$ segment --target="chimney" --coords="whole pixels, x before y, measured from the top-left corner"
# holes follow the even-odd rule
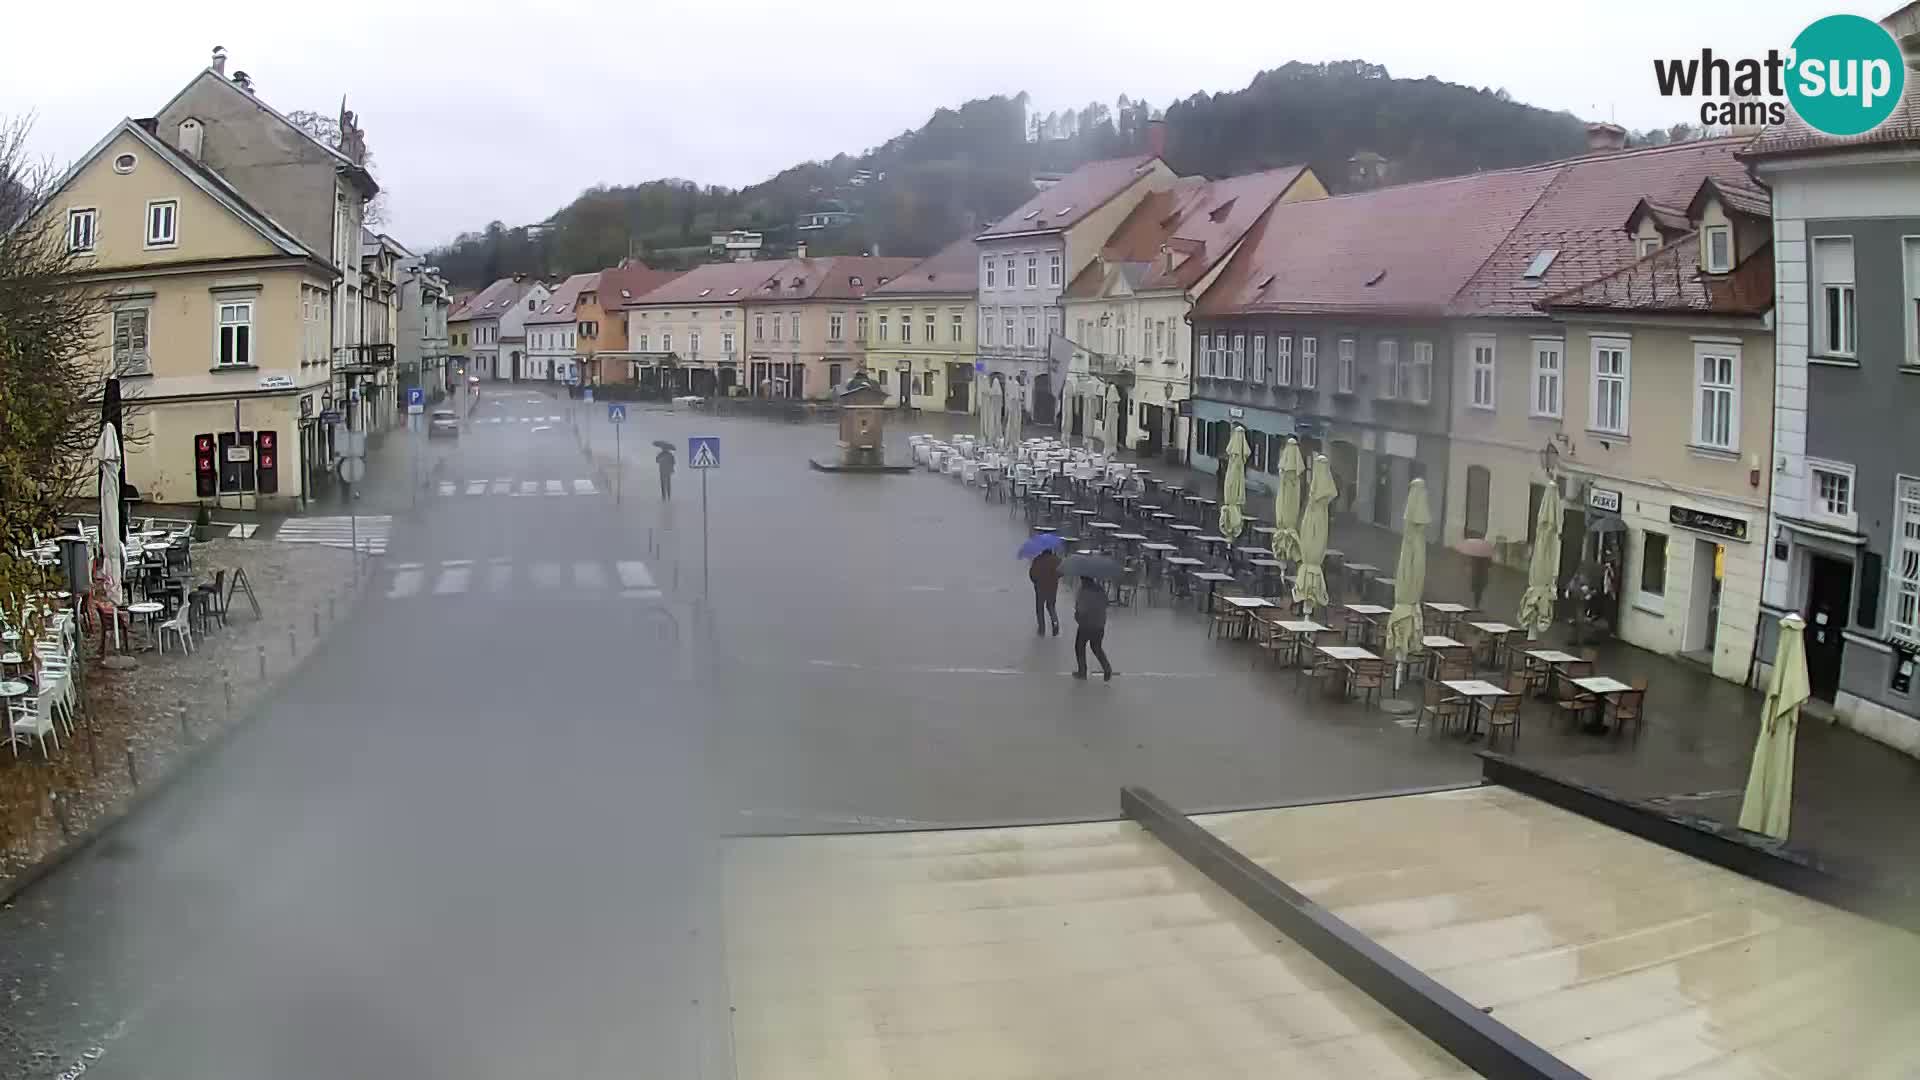
[[[212,51],[211,68],[215,74],[224,77],[226,72],[226,63],[227,55],[224,47],[216,45]]]
[[[803,259],[807,258],[807,245],[805,241],[801,240],[795,244],[795,257],[799,259]]]
[[[1589,151],[1599,153],[1619,151],[1624,148],[1627,134],[1626,129],[1616,124],[1605,122],[1591,122],[1586,125],[1587,138]]]
[[[236,71],[230,80],[240,89],[249,94],[253,94],[253,84],[250,75],[243,71]]]
[[[200,121],[195,118],[189,117],[181,122],[178,127],[177,147],[182,153],[196,161],[202,161],[203,143],[203,127]]]
[[[1147,124],[1146,143],[1146,154],[1155,157],[1163,157],[1165,152],[1165,144],[1166,132],[1164,119],[1150,119]]]

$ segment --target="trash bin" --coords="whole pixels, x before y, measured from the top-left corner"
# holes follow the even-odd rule
[[[90,556],[88,543],[82,536],[70,535],[57,538],[61,574],[65,580],[65,589],[77,596],[85,594],[90,586]]]

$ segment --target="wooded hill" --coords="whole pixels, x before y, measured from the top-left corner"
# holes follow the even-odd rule
[[[842,209],[854,215],[853,224],[805,233],[810,255],[877,251],[890,255],[924,255],[1004,215],[1030,195],[1035,174],[1067,171],[1084,162],[1141,151],[1149,119],[1163,114],[1143,100],[1123,96],[1114,104],[1030,116],[1025,93],[977,100],[936,111],[926,124],[864,152],[792,166],[760,184],[736,190],[676,178],[588,189],[542,225],[511,227],[496,221],[431,255],[455,286],[476,287],[513,271],[557,276],[603,268],[632,254],[655,266],[685,266],[707,260],[710,234],[740,227],[764,233],[769,256],[789,252],[801,214]],[[1478,89],[1433,79],[1395,79],[1380,65],[1346,61],[1321,64],[1292,63],[1258,74],[1244,90],[1200,94],[1166,105],[1168,163],[1179,173],[1219,177],[1306,161],[1335,192],[1374,182],[1354,175],[1354,156],[1369,164],[1383,158],[1386,182],[1398,183],[1552,159],[1582,152],[1585,144],[1581,119],[1511,101],[1503,90]]]

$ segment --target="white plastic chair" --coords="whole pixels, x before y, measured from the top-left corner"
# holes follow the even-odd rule
[[[39,694],[23,697],[12,713],[9,722],[10,744],[17,759],[20,740],[24,737],[32,737],[38,740],[44,759],[50,760],[46,745],[47,737],[52,736],[55,750],[59,748],[59,734],[50,716],[50,691],[43,689]]]
[[[190,654],[193,650],[193,635],[188,619],[190,607],[183,605],[170,620],[158,624],[157,629],[159,651],[164,655],[167,636],[170,632],[177,637],[184,653]]]

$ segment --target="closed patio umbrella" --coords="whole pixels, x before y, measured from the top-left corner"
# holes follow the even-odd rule
[[[978,406],[978,435],[981,443],[990,445],[993,437],[992,418],[996,408],[996,400],[1000,385],[997,381],[989,380]]]
[[[1025,402],[1025,386],[1015,381],[1006,400],[1004,423],[1007,444],[1011,447],[1018,446],[1022,440]]]
[[[1231,540],[1236,539],[1245,527],[1244,504],[1246,491],[1245,468],[1249,450],[1244,428],[1237,424],[1233,427],[1226,453],[1227,466],[1219,517],[1220,534]]]
[[[1782,840],[1786,839],[1790,825],[1795,749],[1800,708],[1810,696],[1803,637],[1805,622],[1799,615],[1790,613],[1781,619],[1778,642],[1768,685],[1761,723],[1739,820],[1740,828]]]
[[[1301,540],[1298,528],[1301,508],[1302,484],[1307,466],[1296,439],[1289,438],[1280,457],[1278,483],[1275,499],[1275,529],[1272,545],[1274,557],[1280,560],[1297,561],[1301,554]]]
[[[1327,456],[1321,453],[1314,458],[1301,528],[1301,559],[1293,593],[1294,599],[1310,609],[1315,606],[1324,607],[1329,603],[1327,587],[1322,562],[1327,548],[1329,525],[1328,517],[1330,505],[1337,496],[1337,489]]]
[[[1418,646],[1422,635],[1421,601],[1426,570],[1426,528],[1431,522],[1431,513],[1423,479],[1416,478],[1411,481],[1405,506],[1402,539],[1395,574],[1394,604],[1387,624],[1386,645],[1389,651],[1402,661]]]
[[[96,446],[100,526],[99,532],[100,554],[108,601],[116,606],[120,603],[123,553],[121,499],[121,474],[124,456],[117,430],[113,424],[103,422]],[[113,619],[116,646],[120,645],[118,616],[107,616]]]
[[[1549,486],[1546,496],[1542,498],[1535,523],[1535,538],[1530,556],[1528,583],[1520,601],[1517,622],[1528,631],[1531,640],[1551,627],[1557,594],[1557,576],[1561,550],[1561,531],[1562,511],[1557,491]]]

